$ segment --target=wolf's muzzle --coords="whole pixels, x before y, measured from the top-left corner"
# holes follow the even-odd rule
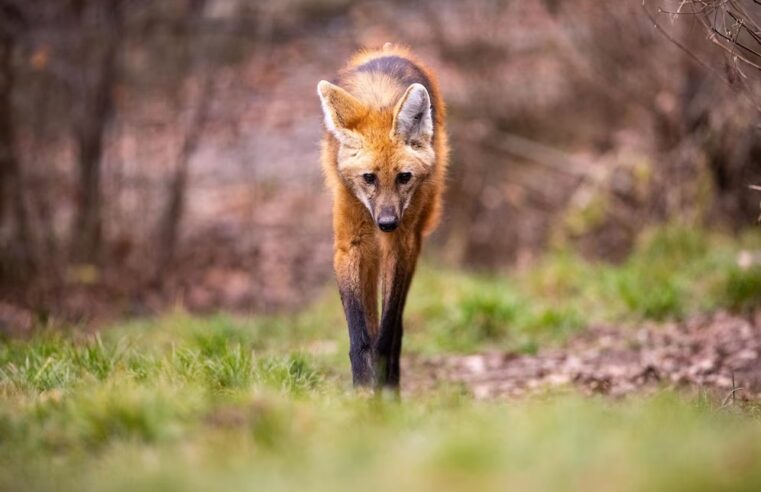
[[[386,232],[392,232],[397,228],[399,223],[399,219],[397,215],[391,210],[383,210],[377,219],[377,224],[381,231]]]

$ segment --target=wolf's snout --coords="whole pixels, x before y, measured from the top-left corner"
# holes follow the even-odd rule
[[[396,214],[392,211],[387,211],[382,211],[377,220],[377,224],[381,231],[386,232],[391,232],[395,230],[398,226],[399,220]]]

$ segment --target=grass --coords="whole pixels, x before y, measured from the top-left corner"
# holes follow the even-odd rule
[[[677,320],[703,312],[711,312],[719,309],[750,310],[761,306],[761,265],[743,269],[737,266],[737,253],[743,249],[761,249],[761,234],[748,234],[738,239],[677,227],[647,231],[631,256],[622,265],[588,262],[567,251],[553,252],[526,271],[482,275],[428,268],[420,271],[411,292],[407,314],[408,347],[424,352],[454,351],[459,352],[490,348],[531,352],[544,345],[562,340],[570,334],[592,324],[630,324],[650,320],[658,321]]]
[[[331,291],[301,314],[240,318],[224,314],[199,318],[178,311],[153,320],[123,322],[96,335],[64,330],[42,330],[29,339],[0,341],[0,490],[318,490],[615,490],[758,490],[761,486],[761,408],[754,406],[724,408],[705,395],[689,396],[662,391],[653,396],[613,401],[560,392],[514,402],[476,402],[457,387],[444,387],[397,401],[359,396],[350,391],[345,328],[336,295]],[[644,320],[676,319],[715,309],[751,310],[761,307],[761,273],[758,268],[742,269],[734,265],[737,250],[761,245],[757,235],[734,240],[670,228],[648,234],[628,261],[618,266],[589,263],[567,253],[553,253],[533,269],[501,275],[482,275],[422,267],[412,291],[407,316],[406,352],[437,353],[492,349],[534,351],[595,323],[635,324]]]
[[[707,400],[662,393],[657,396],[616,402],[561,393],[519,402],[477,402],[451,387],[399,401],[357,397],[347,389],[347,379],[320,368],[319,356],[299,354],[259,355],[234,342],[208,350],[191,337],[176,338],[170,345],[147,352],[137,345],[125,346],[123,337],[112,341],[95,338],[77,342],[42,337],[33,341],[11,343],[3,352],[0,417],[0,490],[351,490],[361,487],[366,490],[459,490],[501,490],[512,487],[522,490],[752,490],[761,485],[761,422],[754,408],[721,410]],[[87,363],[94,358],[112,363]]]

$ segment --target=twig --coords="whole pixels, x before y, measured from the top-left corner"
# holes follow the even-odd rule
[[[735,393],[745,388],[735,386],[735,376],[733,371],[732,374],[732,389],[727,395],[722,402],[720,409],[726,408],[730,403],[730,401],[733,406],[735,403]]]
[[[580,177],[593,177],[593,173],[589,171],[589,167],[587,163],[561,150],[521,136],[510,133],[501,132],[497,143],[490,146],[495,150],[523,158],[546,166],[570,175]]]
[[[717,78],[725,83],[725,84],[730,85],[726,79],[709,65],[699,58],[680,42],[672,36],[660,25],[647,8],[646,4],[647,0],[643,0],[642,4],[642,8],[648,18],[653,24],[656,29],[668,40],[685,53],[691,59],[696,63],[705,69]]]
[[[746,80],[747,76],[739,67],[739,61],[761,72],[761,65],[748,57],[761,57],[761,52],[738,40],[740,33],[744,31],[750,34],[750,43],[757,42],[761,37],[761,29],[753,17],[741,6],[732,0],[708,0],[694,1],[684,0],[676,12],[665,10],[659,7],[658,12],[673,15],[692,15],[705,30],[711,43],[726,51],[727,55],[733,62],[733,67],[739,74],[745,90],[738,91],[757,111],[761,112],[761,105],[755,100]],[[705,69],[732,89],[734,84],[694,54],[691,50],[668,33],[656,20],[647,7],[647,0],[642,0],[642,7],[647,17],[664,37],[688,55],[690,59]],[[728,26],[728,18],[735,22],[732,27]],[[691,5],[689,10],[682,10],[683,5]],[[737,53],[736,47],[749,54]],[[753,0],[754,4],[761,5],[761,0]]]

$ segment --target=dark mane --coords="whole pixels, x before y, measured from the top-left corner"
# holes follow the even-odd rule
[[[400,82],[403,86],[407,87],[414,83],[422,84],[428,92],[431,98],[435,97],[431,82],[426,74],[416,65],[411,61],[403,57],[395,55],[390,55],[372,59],[358,66],[353,70],[356,72],[375,72],[387,74]],[[432,100],[432,119],[436,121],[435,106]]]

